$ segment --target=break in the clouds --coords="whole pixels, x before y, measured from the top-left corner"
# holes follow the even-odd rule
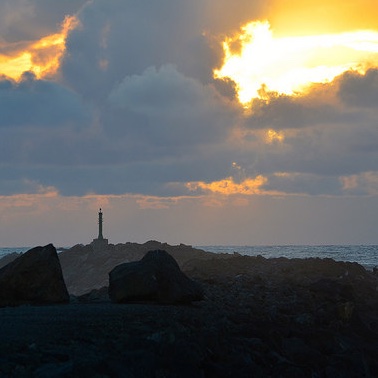
[[[237,32],[243,23],[268,16],[271,10],[266,2],[238,1],[231,7],[228,1],[166,0],[157,2],[116,0],[70,1],[53,4],[45,0],[2,2],[0,8],[1,49],[22,49],[29,41],[57,31],[65,15],[74,15],[77,22],[67,36],[57,75],[48,79],[38,79],[28,72],[17,82],[4,77],[0,83],[0,119],[2,171],[2,192],[37,190],[41,187],[53,187],[67,195],[91,193],[112,194],[135,193],[164,196],[194,195],[218,192],[226,185],[225,193],[338,195],[354,193],[371,194],[378,160],[377,70],[372,68],[364,74],[348,71],[329,83],[317,85],[297,96],[267,93],[260,99],[254,99],[249,111],[236,101],[235,84],[227,78],[223,81],[213,79],[213,70],[220,67],[223,61],[222,38]],[[243,177],[233,169],[235,163],[243,170]],[[243,191],[243,183],[254,187]]]

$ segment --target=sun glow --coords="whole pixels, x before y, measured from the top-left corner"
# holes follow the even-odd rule
[[[276,131],[272,129],[266,130],[265,141],[268,144],[272,144],[276,142],[283,142],[285,138],[283,131]]]
[[[78,23],[77,19],[73,16],[67,16],[62,24],[60,32],[55,34],[50,35],[28,45],[24,50],[14,52],[10,55],[0,53],[0,75],[4,75],[18,81],[24,71],[32,71],[39,78],[54,75],[59,67],[60,60],[65,50],[65,42],[69,31],[76,27]]]
[[[191,182],[186,184],[187,188],[192,191],[202,190],[206,192],[215,193],[226,195],[240,194],[247,195],[262,194],[262,187],[267,183],[267,179],[263,175],[259,175],[254,178],[247,178],[239,183],[234,181],[233,177],[229,177],[222,180],[208,183],[204,182]]]
[[[241,34],[234,37],[226,38],[223,44],[225,58],[223,66],[218,70],[214,70],[214,78],[230,78],[236,83],[240,102],[246,104],[254,98],[262,98],[267,91],[271,91],[289,95],[303,91],[313,83],[324,83],[332,81],[335,77],[350,69],[363,73],[377,61],[378,55],[378,32],[366,30],[362,31],[294,37],[274,37],[268,21],[255,21],[242,27]]]

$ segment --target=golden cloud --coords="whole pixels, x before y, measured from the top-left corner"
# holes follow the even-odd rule
[[[261,175],[259,175],[254,178],[248,178],[239,183],[235,182],[232,177],[225,178],[225,179],[208,183],[204,182],[191,182],[186,184],[187,188],[192,191],[202,190],[206,192],[215,193],[226,195],[232,195],[237,194],[250,195],[263,194],[262,188],[267,182],[267,178]]]
[[[67,16],[61,25],[60,32],[46,36],[39,40],[31,43],[19,43],[13,46],[2,46],[3,55],[0,52],[0,74],[4,75],[18,81],[24,71],[32,71],[39,78],[53,76],[57,71],[59,67],[61,59],[65,50],[65,42],[69,32],[78,26],[78,19],[74,16]],[[7,53],[4,51],[10,51]]]

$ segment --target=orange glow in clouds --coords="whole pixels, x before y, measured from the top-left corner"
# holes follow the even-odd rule
[[[201,182],[191,182],[186,185],[189,190],[194,191],[199,190],[203,190],[206,192],[216,193],[226,195],[240,194],[247,195],[261,194],[262,192],[261,187],[267,183],[267,179],[261,175],[256,176],[258,177],[253,178],[249,178],[239,183],[235,182],[233,178],[231,177],[222,180],[209,183]]]
[[[32,43],[23,51],[19,51],[11,56],[0,54],[0,73],[13,79],[18,80],[24,71],[33,71],[38,78],[49,76],[53,75],[59,67],[60,60],[65,50],[65,40],[70,30],[77,26],[78,22],[74,16],[67,16],[62,24],[60,33],[58,33],[47,36],[38,41]]]
[[[223,66],[214,72],[215,78],[230,78],[237,84],[239,101],[245,105],[254,98],[263,97],[267,90],[290,95],[305,91],[307,87],[313,83],[324,83],[332,81],[335,77],[350,69],[364,73],[378,58],[378,33],[371,30],[302,36],[274,37],[268,21],[256,21],[243,26],[240,35],[224,39],[223,46],[225,57]]]

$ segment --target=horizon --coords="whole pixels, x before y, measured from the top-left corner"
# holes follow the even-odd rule
[[[179,243],[177,244],[172,244],[157,240],[148,240],[144,242],[134,242],[130,241],[113,243],[109,241],[109,245],[129,244],[128,243],[141,245],[145,244],[149,242],[158,242],[162,244],[167,244],[171,246],[185,245],[186,246],[195,248],[208,247],[223,247],[230,248],[234,247],[238,248],[261,247],[331,247],[338,246],[353,247],[357,247],[361,246],[366,247],[377,247],[378,244],[262,244],[238,245],[234,244],[230,245],[224,244],[209,244],[203,245]],[[57,250],[62,249],[70,249],[77,245],[89,245],[92,243],[77,243],[73,245],[65,245],[67,246],[59,245],[59,246],[52,243]],[[29,248],[31,249],[42,245],[36,245],[34,246],[0,246],[0,249],[22,249]]]
[[[0,6],[0,245],[72,245],[91,242],[96,236],[96,214],[99,208],[104,209],[104,236],[112,243],[159,241],[171,244],[203,245],[378,245],[378,53],[378,3],[368,0],[351,0],[345,5],[336,0],[296,0],[289,9],[284,0],[242,0],[232,3],[222,0],[171,0],[150,4],[125,0],[74,0],[67,2],[49,2],[38,0],[16,0]]]

